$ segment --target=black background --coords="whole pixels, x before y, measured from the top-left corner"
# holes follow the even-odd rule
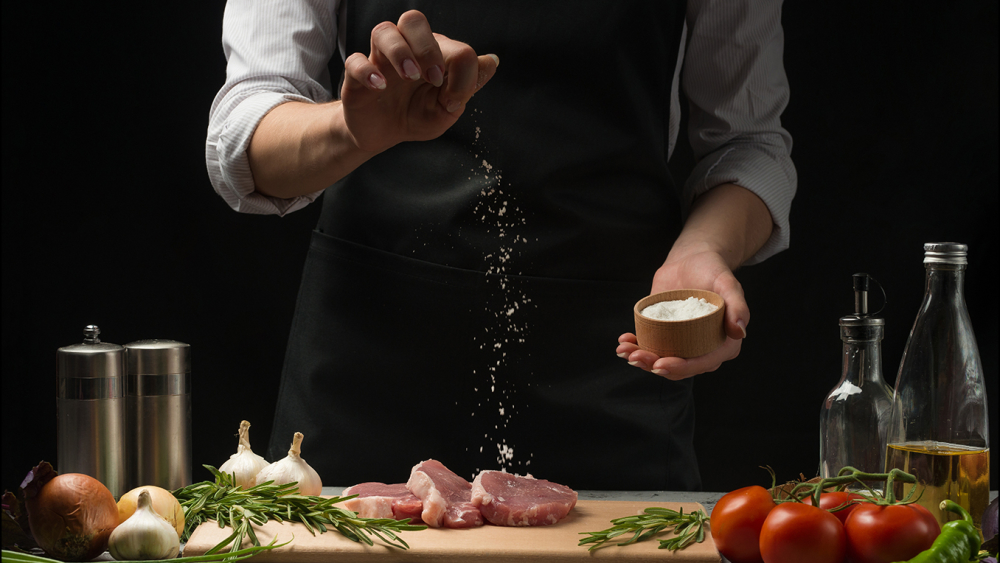
[[[194,346],[194,463],[220,465],[235,449],[239,420],[252,420],[251,441],[260,454],[266,450],[285,345],[309,235],[318,215],[317,204],[283,218],[236,214],[213,192],[204,167],[204,143],[209,104],[224,80],[225,62],[219,41],[224,3],[216,1],[150,4],[5,2],[3,6],[3,276],[2,280],[3,488],[14,488],[35,462],[55,459],[55,349],[80,341],[84,324],[100,324],[104,340],[121,344],[143,338],[172,338]],[[782,479],[817,471],[819,405],[839,377],[841,347],[836,320],[853,309],[850,274],[867,270],[888,292],[883,368],[891,386],[923,291],[922,243],[954,240],[970,244],[967,298],[987,377],[992,438],[1000,439],[997,429],[997,109],[997,6],[996,2],[837,4],[837,12],[821,12],[810,2],[785,5],[785,61],[793,96],[782,121],[792,135],[800,186],[792,211],[792,248],[763,264],[738,271],[753,314],[741,357],[696,380],[697,442],[705,490],[722,491],[769,480],[759,465],[770,464]],[[682,177],[691,166],[689,149],[680,147],[672,165]],[[998,485],[996,454],[991,455],[991,489]]]

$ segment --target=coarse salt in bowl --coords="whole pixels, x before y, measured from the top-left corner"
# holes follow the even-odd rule
[[[692,289],[679,289],[651,295],[638,301],[634,308],[637,341],[640,349],[652,352],[662,357],[672,357],[691,358],[701,356],[714,351],[727,340],[723,324],[725,312],[725,304],[721,296],[711,291]],[[717,307],[714,311],[699,317],[681,320],[661,320],[645,316],[641,312],[648,307],[662,302],[687,300],[692,297],[697,300],[702,300]],[[689,303],[681,308],[689,308],[694,303]]]

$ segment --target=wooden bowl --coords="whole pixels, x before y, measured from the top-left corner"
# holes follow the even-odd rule
[[[651,295],[638,301],[634,308],[636,334],[639,348],[656,354],[662,357],[672,357],[691,358],[701,356],[713,351],[723,344],[727,338],[723,324],[725,312],[725,304],[721,296],[711,291],[692,289],[681,289]],[[710,314],[690,320],[658,320],[643,316],[640,312],[649,306],[662,301],[684,300],[690,297],[703,299],[719,308]]]

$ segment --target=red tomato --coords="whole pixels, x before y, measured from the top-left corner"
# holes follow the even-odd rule
[[[855,563],[886,563],[909,560],[921,552],[931,547],[940,532],[940,526],[935,517],[924,507],[916,504],[884,506],[866,503],[856,507],[845,524],[849,555]]]
[[[829,511],[840,506],[845,504],[849,500],[866,499],[862,494],[843,492],[837,492],[821,493],[820,500],[820,508]],[[843,525],[847,518],[858,504],[850,504],[845,508],[831,513],[839,519]],[[812,495],[801,500],[805,504],[812,505]]]
[[[750,486],[733,491],[723,496],[716,504],[712,511],[710,522],[711,532],[716,545],[720,552],[733,563],[762,563],[759,546],[760,532],[766,518],[775,505],[769,492],[761,486]]]
[[[846,536],[843,525],[834,515],[820,508],[800,503],[790,502],[781,504],[772,510],[765,521],[760,535],[760,551],[765,563],[842,563],[846,553]]]

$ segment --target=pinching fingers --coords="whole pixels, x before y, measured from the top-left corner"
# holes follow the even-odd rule
[[[439,34],[435,34],[439,41],[445,60],[446,78],[438,96],[439,103],[450,113],[457,111],[465,105],[475,92],[479,80],[480,68],[479,58],[472,48],[467,44],[452,40]]]
[[[375,90],[380,90],[386,88],[386,83],[385,78],[375,65],[371,63],[367,57],[360,53],[355,53],[346,59],[345,64],[345,74],[347,78],[345,81],[345,88],[365,88]]]
[[[397,28],[400,34],[405,40],[413,57],[410,63],[417,67],[417,76],[422,77],[437,88],[442,85],[444,77],[444,58],[437,40],[426,18],[421,12],[414,10],[403,13],[397,24]],[[405,68],[409,67],[405,59],[401,65]],[[408,74],[411,79],[415,79],[412,75]]]
[[[477,93],[496,73],[499,62],[499,57],[494,54],[489,54],[478,57],[479,71],[475,88]]]
[[[410,81],[415,81],[421,79],[421,71],[416,62],[417,58],[406,39],[395,24],[388,22],[382,22],[372,30],[371,39],[371,61],[377,66],[385,64],[391,65],[398,77]]]

